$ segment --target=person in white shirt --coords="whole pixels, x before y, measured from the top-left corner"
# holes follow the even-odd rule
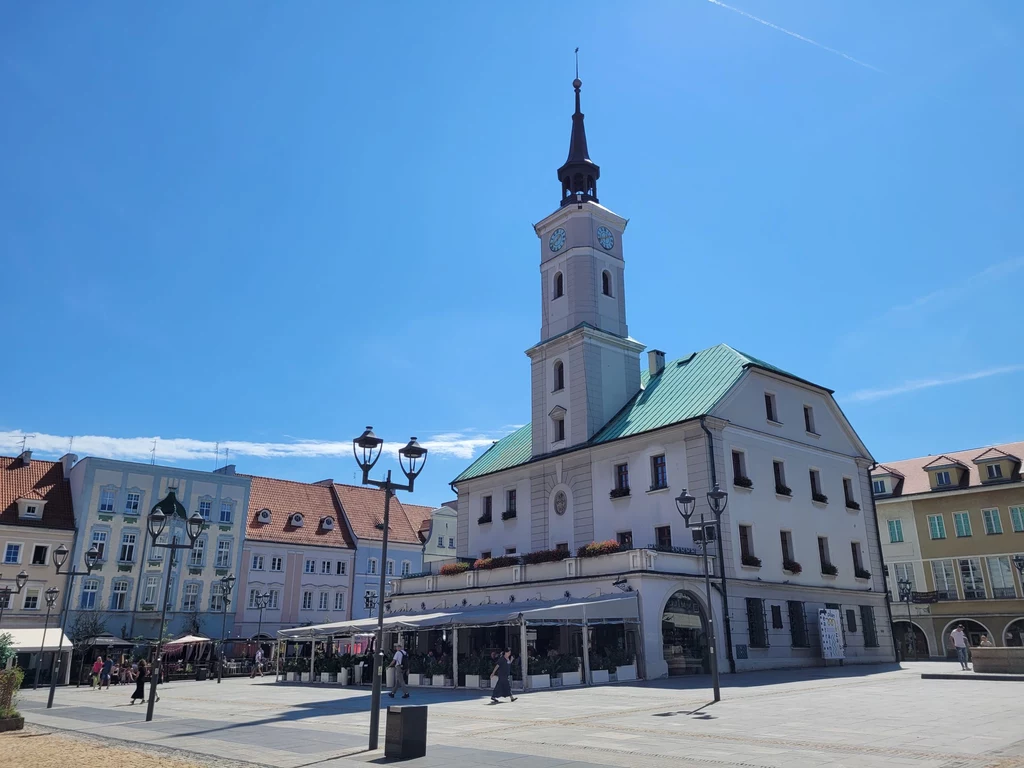
[[[403,647],[395,644],[395,652],[389,667],[394,668],[394,683],[391,690],[388,695],[393,698],[400,687],[403,693],[402,698],[409,698],[409,694],[406,683],[405,662],[407,658],[407,654]]]
[[[259,647],[256,653],[254,666],[251,671],[250,677],[253,678],[258,674],[259,676],[263,676],[262,668],[264,657],[262,647]]]
[[[968,661],[968,654],[969,642],[963,625],[958,625],[950,634],[950,639],[956,652],[958,660],[961,664],[962,670],[969,670]]]

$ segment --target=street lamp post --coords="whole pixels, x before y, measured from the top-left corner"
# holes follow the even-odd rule
[[[259,610],[258,629],[256,634],[257,652],[261,649],[262,645],[261,641],[262,619],[264,609],[269,605],[270,593],[269,592],[257,593],[254,598],[255,605]]]
[[[153,507],[148,516],[147,525],[154,549],[166,549],[171,550],[166,576],[166,581],[159,627],[155,662],[151,671],[151,681],[146,718],[147,723],[152,721],[156,697],[157,682],[162,672],[163,635],[172,574],[176,552],[180,550],[192,550],[206,522],[198,512],[189,517],[185,508],[176,498],[174,488],[168,490],[167,496]],[[187,544],[179,544],[175,536],[170,543],[160,543],[159,538],[167,524],[168,519],[173,517],[186,521]]]
[[[27,583],[28,575],[23,569],[15,578],[15,589],[12,590],[9,586],[0,587],[0,622],[2,622],[3,613],[12,595],[21,593]],[[3,575],[0,575],[1,580]]]
[[[45,637],[51,611],[56,601],[59,591],[56,587],[51,587],[44,592],[47,610],[44,622],[44,631],[41,641],[39,653],[36,663],[36,667],[33,688],[34,690],[38,689],[39,681],[39,674],[42,663],[42,655],[44,651],[45,643]]]
[[[384,599],[389,531],[390,498],[396,490],[413,492],[415,478],[422,472],[428,450],[420,446],[414,436],[399,452],[399,464],[408,480],[407,484],[392,483],[390,469],[383,481],[369,479],[369,474],[380,457],[384,441],[373,433],[372,428],[368,426],[362,435],[353,440],[353,450],[356,460],[362,471],[362,484],[369,485],[382,489],[385,495],[384,506],[379,588],[377,606],[377,627],[373,670],[370,721],[369,750],[377,750],[381,691],[381,665],[383,658],[383,635]]]
[[[64,575],[68,576],[67,589],[65,594],[63,614],[60,624],[61,630],[57,651],[51,665],[51,679],[48,697],[47,708],[52,708],[53,703],[64,636],[69,613],[70,601],[73,595],[73,584],[76,576],[89,576],[100,560],[100,553],[95,542],[84,555],[86,570],[81,572],[73,569],[69,571],[62,571],[69,557],[69,551],[63,543],[53,552],[53,561],[58,575]]]
[[[911,616],[911,600],[913,588],[913,583],[908,579],[900,579],[897,583],[900,602],[906,602],[908,627],[904,634],[904,654],[906,654],[910,647],[910,638],[913,633],[913,626]]]
[[[234,575],[230,574],[220,579],[222,589],[223,611],[221,640],[220,645],[218,663],[217,683],[220,684],[222,677],[222,672],[224,664],[224,645],[226,637],[226,622],[228,607],[231,601],[230,597],[235,579]]]
[[[728,494],[720,489],[716,482],[712,491],[707,493],[707,499],[715,520],[707,523],[704,513],[700,514],[699,522],[694,525],[690,522],[695,510],[696,499],[685,490],[675,500],[677,508],[687,528],[701,531],[701,544],[706,596],[709,641],[708,646],[714,697],[715,703],[721,700],[718,665],[716,650],[717,639],[715,634],[710,579],[710,572],[707,551],[707,532],[710,527],[720,536],[721,517],[728,502]]]

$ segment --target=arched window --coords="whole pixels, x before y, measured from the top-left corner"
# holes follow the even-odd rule
[[[554,277],[553,298],[556,299],[562,297],[564,294],[564,284],[562,272],[556,272]]]
[[[611,276],[609,271],[605,270],[602,274],[602,291],[605,296],[612,296],[611,287]]]
[[[559,391],[564,389],[564,367],[562,361],[556,361],[554,365],[554,384],[553,391]]]

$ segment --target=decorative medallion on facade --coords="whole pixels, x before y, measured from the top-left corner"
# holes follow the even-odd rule
[[[559,491],[555,494],[554,501],[554,506],[556,514],[563,515],[567,508],[567,497],[564,491]]]

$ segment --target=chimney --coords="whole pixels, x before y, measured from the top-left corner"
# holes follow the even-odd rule
[[[60,461],[63,466],[63,474],[65,478],[69,477],[72,468],[78,460],[78,456],[72,453],[67,453],[60,458]]]
[[[236,476],[236,464],[229,464],[214,470],[214,473],[230,476]]]
[[[665,352],[654,349],[648,351],[649,363],[649,372],[651,377],[657,376],[663,371],[665,364]]]
[[[30,465],[32,452],[31,450],[24,450],[18,457],[23,465],[27,466]]]

